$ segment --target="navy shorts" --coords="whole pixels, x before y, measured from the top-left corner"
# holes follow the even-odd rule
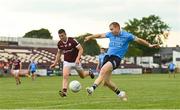
[[[104,58],[103,65],[102,66],[108,62],[108,61],[112,63],[113,67],[113,71],[114,70],[119,67],[121,60],[122,59],[117,56],[113,55],[110,56],[108,55],[107,54]]]
[[[31,74],[33,74],[37,71],[32,70],[34,71],[30,71]]]
[[[174,69],[172,69],[168,70],[172,73],[174,72]]]

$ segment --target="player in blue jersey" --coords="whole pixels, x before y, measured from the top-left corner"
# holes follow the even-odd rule
[[[159,48],[159,45],[157,44],[151,44],[146,41],[131,34],[123,30],[121,30],[119,23],[115,22],[113,22],[109,25],[110,31],[110,32],[105,33],[101,34],[97,34],[85,37],[85,41],[87,41],[94,38],[109,38],[110,40],[109,47],[107,53],[107,54],[104,58],[104,62],[102,67],[100,71],[100,74],[91,87],[87,87],[86,89],[88,94],[91,95],[99,85],[100,85],[103,81],[105,86],[106,86],[116,93],[119,98],[124,101],[127,101],[127,96],[126,92],[121,90],[112,82],[110,78],[111,78],[112,71],[119,67],[121,59],[123,58],[128,49],[128,46],[130,42],[134,41],[140,44],[142,44],[151,48]]]
[[[175,64],[171,62],[168,67],[169,71],[169,76],[170,78],[170,74],[174,74],[174,79],[175,77]]]
[[[35,81],[35,73],[37,69],[37,64],[33,61],[29,64],[29,68],[28,69],[31,75],[33,81],[34,79]]]
[[[98,64],[96,68],[96,71],[99,72],[100,72],[100,70],[103,65],[104,58],[106,54],[105,51],[107,50],[105,48],[101,48],[100,51],[100,55],[98,56],[99,58],[98,57],[99,61],[98,59]]]

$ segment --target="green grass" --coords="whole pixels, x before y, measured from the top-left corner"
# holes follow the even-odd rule
[[[59,108],[66,109],[64,108],[73,109],[113,109],[126,108],[130,109],[135,108],[137,109],[142,108],[142,109],[147,108],[163,109],[178,108],[180,109],[180,74],[177,74],[177,78],[168,78],[168,74],[152,74],[150,75],[113,75],[112,79],[117,85],[128,93],[129,99],[127,102],[120,101],[114,93],[107,88],[100,86],[95,92],[92,96],[87,96],[85,89],[86,86],[89,86],[95,81],[89,78],[81,79],[77,76],[70,76],[70,80],[76,79],[80,81],[83,87],[80,92],[76,93],[69,92],[68,97],[64,98],[59,97],[58,93],[61,83],[62,77],[38,77],[35,81],[31,81],[31,79],[27,78],[22,78],[22,84],[18,86],[15,85],[15,81],[12,77],[4,78],[0,78],[0,109],[7,109],[15,108],[19,109],[21,108],[30,109],[61,109]]]

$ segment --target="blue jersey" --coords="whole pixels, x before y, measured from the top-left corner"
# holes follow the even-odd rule
[[[30,66],[30,71],[36,71],[37,67],[36,63],[31,63]]]
[[[113,55],[117,56],[121,58],[123,58],[126,53],[128,49],[129,42],[133,41],[135,40],[135,36],[130,33],[127,32],[122,30],[119,34],[119,35],[116,36],[111,33],[113,32],[110,32],[106,33],[106,37],[110,39],[109,48],[107,52],[108,55]]]
[[[103,53],[99,55],[99,63],[100,69],[102,67],[104,60],[104,58],[106,54],[104,53]]]
[[[171,63],[169,65],[169,70],[174,70],[175,68],[175,64]]]

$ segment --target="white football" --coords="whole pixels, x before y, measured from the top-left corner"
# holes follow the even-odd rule
[[[73,92],[75,92],[75,93],[80,91],[82,87],[80,82],[76,80],[72,80],[74,81],[71,81],[69,85],[69,89]]]

